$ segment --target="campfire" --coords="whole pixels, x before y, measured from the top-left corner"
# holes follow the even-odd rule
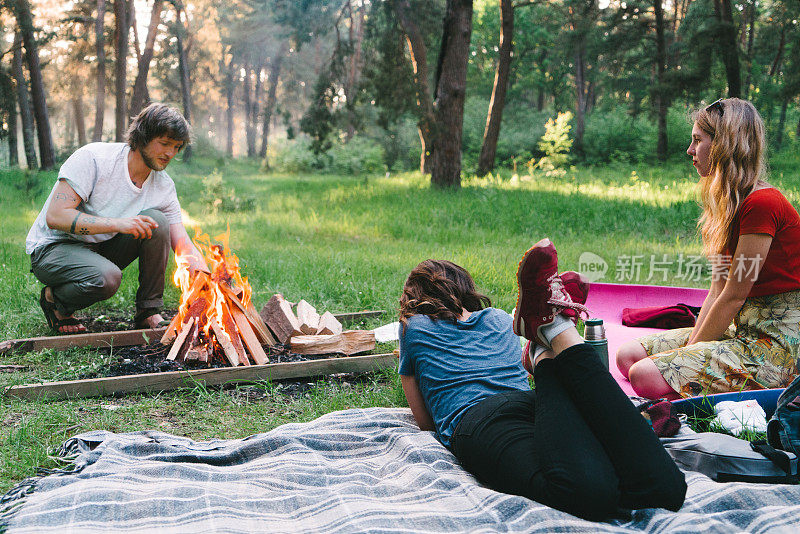
[[[182,292],[179,310],[160,341],[166,345],[173,344],[166,359],[184,361],[194,360],[211,363],[214,358],[223,358],[232,366],[268,363],[268,358],[262,345],[274,346],[275,340],[251,302],[252,288],[240,272],[238,259],[228,248],[229,231],[215,238],[221,244],[213,243],[208,235],[197,231],[194,241],[210,268],[212,273],[197,272],[192,279],[186,257],[177,257],[178,266],[173,279]]]

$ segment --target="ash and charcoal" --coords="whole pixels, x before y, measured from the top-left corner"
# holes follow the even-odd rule
[[[161,344],[159,340],[147,345],[142,345],[113,348],[113,354],[114,358],[111,364],[104,370],[92,373],[80,378],[90,378],[107,377],[199,369],[230,367],[224,358],[215,357],[210,364],[193,360],[182,362],[166,360],[170,347]],[[331,357],[331,355],[311,356],[292,353],[282,346],[275,347],[265,347],[270,363],[279,363],[300,362]],[[101,349],[100,352],[110,354],[112,349]]]
[[[76,315],[76,317],[86,328],[88,333],[110,332],[132,330],[134,327],[133,314],[124,314],[117,312],[107,313],[92,316]],[[176,310],[164,310],[161,315],[167,320],[171,320],[177,312]]]

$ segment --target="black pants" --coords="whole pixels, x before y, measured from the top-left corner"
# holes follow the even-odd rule
[[[465,413],[451,439],[452,450],[464,468],[490,487],[502,492],[524,496],[541,503],[586,519],[599,520],[609,518],[620,508],[634,509],[658,507],[676,511],[682,506],[686,491],[684,476],[664,449],[653,431],[600,362],[591,346],[583,344],[568,348],[554,359],[541,361],[535,368],[536,391],[513,391],[500,393],[481,402]]]

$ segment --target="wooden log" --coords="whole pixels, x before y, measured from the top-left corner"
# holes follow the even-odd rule
[[[322,359],[303,362],[277,363],[244,367],[231,367],[122,376],[12,386],[4,391],[3,396],[24,399],[49,399],[53,400],[113,395],[122,395],[128,393],[152,393],[177,389],[183,387],[193,387],[199,382],[209,386],[261,380],[276,380],[318,376],[342,373],[362,373],[397,367],[397,357],[393,354],[379,354],[341,358]]]
[[[370,318],[377,318],[386,313],[384,310],[363,310],[365,311],[334,313],[334,316],[342,323],[350,323]]]
[[[197,297],[204,289],[209,279],[207,275],[202,272],[198,272],[187,294],[186,298],[182,299],[182,303],[188,303],[191,305]],[[178,312],[169,325],[161,340],[162,344],[167,345],[173,342],[180,328],[179,322],[181,318],[180,307]]]
[[[227,303],[223,302],[220,307],[222,311],[222,319],[221,323],[226,333],[228,333],[230,341],[237,353],[239,363],[243,365],[251,365],[247,357],[239,334]]]
[[[234,306],[231,311],[234,321],[249,352],[256,364],[261,365],[268,363],[268,358],[243,312]]]
[[[222,348],[225,355],[228,360],[234,367],[239,365],[238,353],[230,341],[225,333],[215,320],[211,320],[210,325],[216,340]]]
[[[250,302],[248,306],[244,306],[240,299],[229,286],[222,284],[221,288],[227,299],[232,302],[234,306],[244,313],[251,325],[260,342],[269,346],[274,346],[276,342],[266,325]]]
[[[191,316],[183,326],[181,331],[177,336],[166,358],[167,360],[174,361],[179,355],[181,356],[185,355],[189,348],[190,348],[186,342],[187,338],[192,331],[195,324],[195,318]]]
[[[291,306],[284,298],[281,294],[275,294],[268,302],[260,312],[260,316],[272,332],[276,340],[280,343],[286,343],[292,335],[301,334],[299,321],[292,311]]]
[[[314,334],[321,335],[340,334],[343,330],[341,322],[332,314],[330,312],[326,311],[320,318],[318,329]]]
[[[148,343],[162,336],[166,329],[162,328],[124,331],[91,333],[41,337],[10,340],[0,343],[0,355],[12,351],[22,352],[37,351],[48,349],[67,349],[73,347],[117,347],[137,345]]]
[[[370,331],[355,330],[351,330],[333,335],[315,335],[311,336],[305,335],[297,336],[293,336],[290,341],[290,351],[300,354],[316,354],[343,353],[349,355],[374,349],[376,344],[374,332]]]
[[[301,299],[296,306],[296,313],[298,321],[300,325],[300,330],[303,334],[312,335],[316,334],[319,327],[320,320],[320,316],[316,309],[313,306],[303,299]]]

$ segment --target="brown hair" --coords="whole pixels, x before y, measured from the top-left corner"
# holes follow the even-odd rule
[[[699,128],[708,134],[712,139],[709,156],[709,176],[702,177],[698,183],[703,211],[698,223],[703,242],[704,251],[707,256],[721,254],[730,241],[733,221],[740,205],[759,183],[763,183],[767,172],[765,130],[763,121],[752,103],[736,98],[728,98],[694,112],[691,116]]]
[[[191,127],[181,113],[176,109],[165,104],[157,103],[152,103],[142,110],[129,127],[128,134],[128,143],[132,150],[143,148],[152,140],[162,136],[166,136],[172,139],[183,142],[181,149],[189,143],[191,138]]]
[[[490,299],[477,291],[473,280],[466,270],[452,262],[444,260],[432,260],[428,259],[418,264],[410,273],[404,285],[400,300],[400,321],[404,329],[410,316],[420,314],[427,315],[434,319],[443,319],[455,321],[462,313],[462,309],[472,312],[491,306]]]

